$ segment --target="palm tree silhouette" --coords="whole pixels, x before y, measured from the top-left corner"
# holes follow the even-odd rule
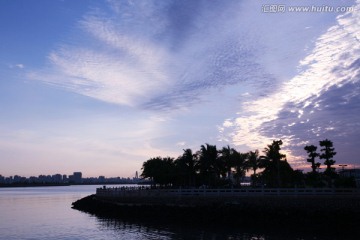
[[[274,140],[272,144],[268,145],[267,146],[264,150],[265,155],[266,155],[264,159],[265,167],[264,173],[269,175],[270,179],[275,177],[276,179],[277,187],[278,187],[282,186],[282,183],[280,175],[280,168],[281,162],[279,162],[283,159],[285,159],[286,155],[280,153],[281,147],[279,147],[283,144],[282,140]]]
[[[253,170],[253,175],[256,175],[256,171],[261,167],[261,159],[259,155],[259,151],[257,150],[253,151],[250,151],[248,154],[248,158],[247,165],[249,169]]]
[[[241,153],[235,150],[233,152],[234,163],[235,171],[234,177],[235,175],[236,183],[239,187],[240,186],[241,178],[244,176],[247,169],[246,162],[248,157],[248,153]]]
[[[193,154],[193,153],[191,149],[185,149],[182,151],[184,151],[183,155],[179,156],[177,160],[176,159],[176,164],[178,167],[180,173],[178,174],[181,174],[180,179],[181,180],[185,181],[186,185],[190,186],[194,186],[195,184],[196,170],[198,164],[197,161],[197,154]]]
[[[233,154],[235,150],[234,149],[229,147],[229,144],[227,147],[223,147],[220,151],[221,156],[220,157],[221,161],[223,161],[225,170],[226,171],[226,175],[229,180],[231,176],[232,169],[234,166],[235,161],[234,160],[234,156]]]
[[[205,145],[201,145],[200,151],[198,152],[199,158],[199,167],[200,175],[205,184],[209,185],[213,182],[212,179],[214,179],[214,180],[220,176],[220,170],[216,163],[218,159],[219,155],[219,154],[215,145],[211,145],[206,143]]]
[[[252,178],[252,186],[255,186],[256,174],[257,169],[261,168],[262,166],[262,157],[259,156],[259,151],[257,150],[253,151],[250,151],[248,154],[247,163],[246,161],[247,169],[248,170],[252,169],[251,170],[253,171]]]

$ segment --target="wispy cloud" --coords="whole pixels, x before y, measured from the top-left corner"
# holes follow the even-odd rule
[[[313,119],[303,112],[308,110],[310,105],[313,113],[321,110],[318,103],[319,97],[335,87],[340,87],[346,84],[351,84],[358,83],[360,79],[359,77],[360,35],[360,19],[359,8],[360,2],[358,1],[354,12],[345,14],[337,18],[337,23],[331,27],[322,35],[316,41],[315,46],[311,53],[300,62],[299,69],[299,73],[294,77],[276,89],[274,93],[258,99],[254,101],[249,101],[243,104],[240,116],[233,120],[232,125],[235,125],[236,133],[232,136],[232,140],[238,144],[246,143],[249,148],[261,148],[269,143],[270,139],[281,138],[288,147],[288,149],[300,142],[310,140],[303,135],[300,138],[294,130],[296,126],[310,122]],[[291,151],[288,151],[288,156],[294,160],[296,156],[292,156]],[[223,123],[224,127],[231,125],[228,120]],[[360,93],[353,93],[357,95]]]
[[[235,2],[224,3],[218,2],[210,3],[189,1],[185,2],[171,1],[164,3],[159,3],[155,1],[143,1],[135,3],[109,1],[110,5],[107,11],[97,9],[87,14],[79,23],[83,40],[72,44],[65,44],[49,54],[50,67],[46,70],[30,73],[31,77],[93,98],[112,103],[156,109],[177,108],[191,104],[201,98],[201,94],[214,87],[219,87],[238,83],[247,80],[252,76],[261,76],[261,70],[255,59],[256,52],[254,46],[249,43],[241,28],[233,29],[235,19],[224,16],[214,17],[220,9],[236,16],[241,11],[240,4]]]
[[[233,86],[238,100],[236,107],[237,116],[231,118],[227,116],[219,129],[222,139],[238,145],[245,145],[250,149],[263,148],[272,138],[282,138],[288,148],[289,159],[293,154],[290,148],[308,140],[297,136],[296,128],[301,124],[310,123],[311,119],[307,118],[309,106],[313,112],[320,111],[318,101],[323,94],[336,87],[358,82],[359,51],[359,0],[354,12],[345,14],[335,19],[336,14],[303,14],[297,13],[296,18],[290,15],[296,13],[277,14],[261,14],[261,2],[225,1],[107,1],[108,5],[103,8],[96,8],[86,14],[78,24],[80,31],[73,37],[74,41],[66,41],[48,55],[49,67],[29,74],[31,78],[105,102],[162,112],[166,110],[184,109],[204,100],[204,96],[213,89],[228,89]],[[310,5],[313,1],[304,1]],[[332,21],[332,28],[327,26]]]
[[[10,67],[8,68],[13,68],[24,69],[25,67],[25,65],[21,63],[16,63],[18,64],[12,64],[8,65]]]

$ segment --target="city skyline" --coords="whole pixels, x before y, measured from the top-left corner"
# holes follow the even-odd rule
[[[83,176],[81,172],[74,172],[70,175],[57,173],[48,175],[42,174],[35,176],[22,176],[18,175],[10,176],[2,176],[0,173],[0,184],[10,185],[13,184],[50,184],[48,183],[57,184],[113,184],[117,183],[121,184],[128,183],[138,183],[144,181],[138,177],[137,171],[132,178],[128,177],[126,178],[118,176],[116,177],[107,177],[100,175],[96,177],[90,176]]]
[[[142,163],[150,158],[160,156],[179,157],[186,148],[198,150],[203,143],[216,144],[219,148],[229,145],[241,152],[262,150],[274,140],[281,139],[287,159],[295,169],[309,169],[304,148],[308,144],[318,145],[319,141],[329,139],[334,143],[336,164],[347,164],[350,168],[359,167],[359,159],[355,153],[360,141],[360,58],[360,0],[325,1],[294,0],[283,5],[271,0],[249,1],[112,1],[92,1],[0,0],[0,111],[0,153],[1,175],[18,175],[27,176],[57,172],[70,172],[78,168],[90,176],[115,176],[132,177],[136,171],[140,172]],[[290,10],[294,6],[308,6],[312,12]],[[333,10],[310,8],[314,6],[332,6]]]

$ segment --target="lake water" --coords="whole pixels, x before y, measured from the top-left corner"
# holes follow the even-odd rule
[[[319,234],[313,235],[305,234],[300,225],[298,231],[285,233],[277,231],[266,232],[244,229],[240,226],[235,228],[223,226],[213,227],[201,226],[178,226],[153,223],[132,223],[109,219],[102,219],[92,215],[75,210],[71,208],[71,203],[81,198],[94,193],[98,186],[62,186],[60,187],[9,188],[0,188],[0,239],[8,240],[17,239],[32,239],[36,240],[53,239],[70,239],[74,240],[79,239],[132,239],[136,240],[149,239],[209,239],[213,240],[222,239],[259,240],[277,240],[290,239],[303,240],[327,239],[331,240],[338,239],[343,239],[341,235],[323,236],[320,229]],[[260,230],[262,226],[258,226]]]

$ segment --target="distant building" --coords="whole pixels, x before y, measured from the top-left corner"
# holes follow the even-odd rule
[[[105,176],[99,176],[98,178],[98,182],[101,183],[105,183]]]
[[[104,176],[86,178],[82,178],[82,172],[74,172],[73,175],[60,175],[62,174],[47,175],[31,176],[28,178],[17,175],[6,177],[0,175],[0,184],[4,185],[8,185],[16,183],[27,184],[35,184],[39,185],[44,184],[135,184],[144,181],[144,180],[140,178],[136,171],[134,178],[127,178],[115,177],[107,178]]]
[[[38,182],[38,178],[34,176],[30,176],[28,182],[31,183],[37,183]]]
[[[73,175],[73,179],[74,183],[82,183],[82,173],[80,172],[74,172]]]
[[[52,179],[54,183],[62,183],[63,179],[61,174],[56,174],[52,176]]]

